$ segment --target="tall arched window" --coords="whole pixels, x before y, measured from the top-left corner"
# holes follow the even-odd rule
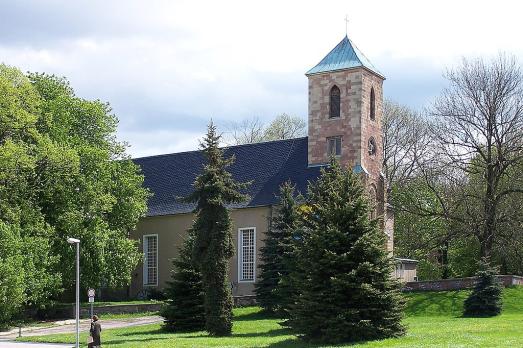
[[[372,156],[376,155],[377,149],[377,147],[375,139],[372,137],[371,137],[368,142],[368,152],[370,156]]]
[[[330,111],[329,118],[339,118],[340,116],[340,90],[337,86],[333,86],[330,91]]]
[[[371,89],[370,96],[370,118],[371,120],[375,120],[375,94],[373,86]]]

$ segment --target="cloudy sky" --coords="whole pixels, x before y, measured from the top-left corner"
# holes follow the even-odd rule
[[[514,54],[523,62],[523,50],[521,16],[523,6],[517,1],[385,1],[314,1],[266,0],[262,1],[100,0],[0,0],[0,61],[27,71],[37,71],[66,76],[80,97],[109,101],[120,120],[119,138],[132,144],[129,151],[134,157],[194,149],[211,116],[222,129],[232,121],[255,116],[266,121],[283,112],[307,118],[307,80],[303,73],[320,61],[345,35],[344,15],[350,16],[348,35],[385,76],[385,97],[420,109],[434,98],[445,84],[442,74],[445,68],[459,63],[460,57],[493,56],[502,51]]]

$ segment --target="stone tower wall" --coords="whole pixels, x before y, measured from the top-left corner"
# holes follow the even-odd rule
[[[308,156],[309,166],[328,164],[329,158],[327,151],[327,137],[342,136],[342,148],[339,160],[342,165],[352,167],[360,165],[366,170],[367,174],[362,174],[369,193],[375,197],[377,215],[382,217],[382,227],[387,235],[387,249],[392,252],[393,244],[393,218],[392,211],[386,207],[386,183],[382,173],[383,159],[382,121],[383,109],[383,79],[377,75],[363,68],[345,70],[309,75]],[[329,118],[330,102],[330,91],[335,84],[340,90],[340,118]],[[374,88],[375,104],[375,117],[373,121],[370,116],[371,88]],[[373,136],[377,148],[376,155],[369,155],[368,141]]]
[[[309,85],[308,146],[308,160],[309,166],[320,165],[328,163],[327,146],[326,138],[334,136],[342,136],[342,147],[340,163],[345,164],[356,164],[361,162],[361,153],[360,149],[361,137],[361,120],[359,116],[361,112],[362,69],[317,74],[309,76]],[[331,88],[335,85],[340,89],[340,118],[329,119],[330,95]]]

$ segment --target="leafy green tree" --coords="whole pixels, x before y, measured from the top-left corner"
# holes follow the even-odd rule
[[[297,138],[306,135],[306,130],[307,126],[305,120],[297,116],[292,116],[285,113],[282,113],[273,120],[269,124],[264,131],[263,141],[266,141],[288,139]]]
[[[394,225],[394,256],[419,260],[418,269],[418,279],[425,280],[447,278],[456,275],[451,266],[452,261],[448,254],[460,237],[443,216],[423,214],[424,210],[438,211],[439,205],[438,197],[430,190],[422,179],[414,178],[401,187],[395,186],[391,191],[391,201],[395,208]]]
[[[234,255],[234,248],[231,230],[232,224],[227,205],[243,201],[247,197],[239,192],[245,188],[246,184],[237,183],[227,169],[233,162],[235,158],[224,158],[222,151],[219,147],[220,137],[216,132],[216,128],[212,122],[208,126],[207,134],[201,145],[206,161],[203,171],[196,179],[194,185],[194,192],[188,197],[187,201],[196,203],[195,211],[196,216],[192,229],[195,233],[194,252],[194,258],[198,263],[198,267],[201,271],[205,296],[205,313],[206,321],[205,328],[212,335],[221,336],[230,335],[232,328],[232,298],[231,291],[227,278],[229,259]]]
[[[483,258],[480,264],[479,270],[477,274],[478,280],[472,292],[464,303],[464,316],[471,317],[484,317],[495,316],[501,313],[502,307],[502,286],[496,277],[497,268],[491,267],[488,259]]]
[[[20,252],[20,239],[13,227],[1,222],[0,223],[0,316],[0,328],[5,328],[12,319],[18,312],[24,302],[25,296],[23,258]]]
[[[37,92],[28,79],[17,69],[0,64],[0,260],[1,267],[0,284],[0,325],[6,325],[23,305],[40,305],[48,301],[49,297],[60,292],[60,274],[55,272],[57,260],[51,253],[51,241],[53,230],[46,222],[36,201],[42,185],[39,181],[39,175],[44,169],[39,166],[43,158],[48,157],[55,158],[58,154],[46,136],[39,133],[37,128],[41,113],[41,101]]]
[[[297,253],[299,265],[297,283],[299,293],[296,305],[291,308],[291,317],[288,323],[296,332],[308,340],[331,343],[375,339],[400,336],[406,331],[401,322],[404,304],[397,281],[391,277],[392,267],[392,260],[385,248],[385,234],[380,230],[378,221],[370,218],[371,209],[359,177],[348,169],[343,169],[333,159],[329,169],[323,169],[318,181],[309,185],[306,208],[303,214],[303,241]]]
[[[96,100],[90,101],[77,97],[66,79],[45,74],[29,74],[29,79],[41,98],[41,115],[37,123],[38,131],[49,139],[45,146],[51,152],[39,159],[39,193],[35,198],[36,205],[40,206],[45,220],[54,230],[52,245],[53,253],[59,257],[61,267],[55,271],[63,275],[63,285],[66,290],[74,287],[74,253],[65,240],[69,235],[81,238],[82,287],[121,286],[129,284],[132,272],[141,257],[135,240],[128,239],[129,233],[146,210],[147,191],[142,187],[143,176],[125,153],[125,145],[116,140],[116,127],[118,122],[109,105]]]
[[[276,312],[284,317],[288,316],[286,312],[293,297],[293,292],[289,276],[292,263],[294,246],[295,242],[293,238],[299,222],[298,206],[295,200],[295,187],[291,182],[286,182],[280,187],[279,206],[275,215],[272,219],[269,230],[264,241],[264,246],[260,248],[262,264],[261,262],[259,279],[255,285],[256,297],[257,302],[266,310],[270,312]]]
[[[194,239],[191,234],[180,249],[178,257],[173,260],[173,268],[170,281],[165,292],[168,300],[166,306],[162,309],[166,330],[171,331],[181,332],[188,331],[199,331],[204,329],[205,323],[204,297],[201,273],[198,270],[192,260],[192,252],[194,244]]]
[[[24,306],[40,307],[74,285],[74,251],[66,242],[66,237],[73,235],[82,239],[82,287],[114,286],[127,284],[140,256],[136,243],[128,238],[128,234],[145,211],[147,193],[142,187],[143,178],[138,169],[125,154],[125,147],[115,139],[117,119],[111,114],[109,106],[98,101],[89,101],[76,97],[66,80],[43,74],[25,75],[15,68],[0,64],[0,223],[2,227],[0,249],[9,251],[1,254],[3,271],[0,280],[0,293],[9,294],[7,306],[2,310],[0,321],[7,322]]]

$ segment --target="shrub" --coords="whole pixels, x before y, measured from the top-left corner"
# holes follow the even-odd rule
[[[192,252],[194,241],[191,235],[179,251],[179,257],[173,260],[173,264],[172,279],[169,283],[165,293],[168,299],[166,304],[162,309],[161,314],[164,318],[165,328],[169,331],[185,332],[203,330],[205,325],[204,300],[202,281],[201,274],[197,269],[191,259]]]
[[[502,307],[502,286],[496,277],[497,268],[490,266],[488,259],[485,258],[481,260],[479,270],[477,274],[478,280],[473,290],[469,296],[465,301],[464,306],[464,316],[471,317],[484,317],[495,316],[501,313]]]
[[[279,207],[270,224],[269,231],[267,232],[264,246],[260,250],[262,263],[260,267],[261,270],[259,279],[255,285],[257,303],[268,312],[275,312],[284,317],[288,317],[287,312],[293,297],[293,292],[289,274],[292,267],[294,244],[293,236],[295,232],[299,219],[298,208],[294,196],[295,187],[288,182],[282,185],[280,189]]]
[[[295,306],[291,307],[291,317],[287,324],[307,340],[331,343],[377,339],[399,336],[405,332],[402,322],[404,301],[399,291],[399,284],[392,277],[392,260],[385,248],[385,235],[379,226],[378,220],[370,218],[371,209],[359,177],[350,170],[342,168],[333,160],[329,169],[323,169],[320,178],[309,186],[306,209],[303,209],[303,228],[302,240],[297,251],[299,269],[296,275],[296,281],[299,291]]]

